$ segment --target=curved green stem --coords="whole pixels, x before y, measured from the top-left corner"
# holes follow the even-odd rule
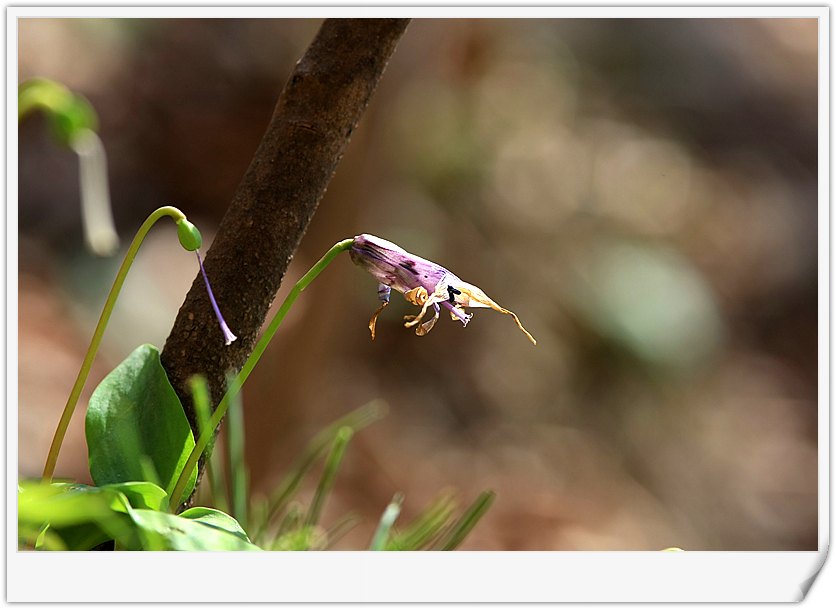
[[[165,216],[170,216],[178,222],[186,218],[182,212],[174,207],[166,206],[158,209],[151,214],[141,226],[129,248],[108,296],[80,370],[60,420],[53,439],[46,462],[42,479],[43,483],[49,484],[52,479],[61,446],[76,406],[88,376],[116,301],[125,279],[140,246],[149,230],[157,220]]]
[[[189,473],[193,470],[228,408],[230,401],[239,391],[241,387],[247,379],[291,307],[299,295],[310,283],[339,253],[349,250],[353,245],[353,239],[347,239],[336,244],[299,280],[290,292],[257,344],[254,350],[218,405],[206,428],[208,433],[202,433],[195,445],[184,468],[181,472],[174,490],[170,496],[170,509],[173,513],[178,506],[189,477]]]

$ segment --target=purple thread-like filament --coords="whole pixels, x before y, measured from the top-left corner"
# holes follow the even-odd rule
[[[222,316],[213,294],[198,250],[195,250],[198,260],[201,272],[206,286],[210,301],[220,325],[226,341],[226,346],[237,339],[237,338],[231,331]]]

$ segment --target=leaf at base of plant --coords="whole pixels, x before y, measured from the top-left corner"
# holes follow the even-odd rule
[[[85,426],[91,476],[98,486],[149,480],[148,466],[143,467],[142,454],[147,456],[162,487],[170,493],[194,446],[192,433],[181,404],[160,363],[159,351],[151,345],[142,345],[106,377],[93,393],[89,403]],[[196,467],[182,496],[187,498],[194,487],[197,471]]]
[[[239,537],[250,544],[250,540],[241,526],[233,517],[221,511],[215,509],[204,507],[196,507],[185,511],[178,515],[182,518],[186,518],[227,531]]]

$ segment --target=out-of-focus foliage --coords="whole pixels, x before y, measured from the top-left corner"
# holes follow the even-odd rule
[[[158,493],[166,492],[150,483],[135,483],[129,492],[125,493],[129,485],[108,485],[101,487],[65,484],[44,485],[30,481],[18,486],[18,525],[19,547],[53,550],[89,550],[104,542],[115,540],[116,548],[128,550],[185,550],[198,551],[259,550],[249,540],[237,522],[224,513],[204,508],[194,508],[177,515],[159,511],[159,504],[150,508],[145,507],[149,495],[156,497]]]
[[[397,522],[413,523],[442,486],[455,486],[470,498],[491,487],[498,497],[462,549],[654,549],[801,550],[817,544],[817,22],[813,20],[491,20],[415,20],[406,32],[317,212],[276,301],[333,242],[368,231],[445,266],[517,313],[538,341],[536,348],[500,315],[478,315],[465,329],[443,317],[429,335],[417,338],[400,320],[415,308],[394,297],[371,342],[366,323],[376,303],[375,282],[346,261],[335,261],[301,297],[246,387],[246,454],[253,490],[271,490],[313,433],[357,405],[382,397],[391,405],[389,417],[353,439],[323,514],[325,522],[358,508],[364,521],[336,547],[365,549],[396,490],[407,495]],[[91,99],[109,157],[114,214],[121,233],[130,233],[159,205],[176,204],[200,227],[217,225],[258,143],[285,78],[319,26],[317,20],[23,20],[19,24],[19,78],[50,77]],[[21,475],[37,475],[117,262],[93,259],[82,249],[75,159],[53,145],[36,115],[20,124],[19,438]],[[148,241],[125,287],[90,383],[91,388],[139,343],[162,345],[196,270],[172,265],[173,238]],[[81,425],[73,423],[56,474],[85,480],[86,456]],[[309,506],[316,485],[307,484],[299,499]]]
[[[52,131],[56,138],[62,143],[69,146],[73,138],[82,130],[97,130],[98,121],[95,111],[86,99],[73,93],[54,81],[35,77],[20,84],[18,98],[18,119],[21,120],[34,110],[41,110],[47,113]]]

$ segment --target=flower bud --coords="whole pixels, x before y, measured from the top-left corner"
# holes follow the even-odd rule
[[[199,231],[194,225],[184,218],[177,222],[177,227],[178,237],[181,244],[187,251],[196,251],[202,246],[202,239]]]

